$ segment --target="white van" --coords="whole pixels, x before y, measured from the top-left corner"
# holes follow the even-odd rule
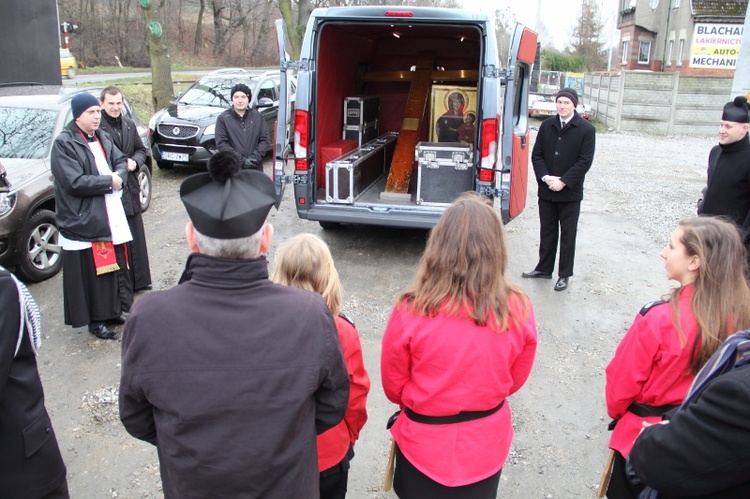
[[[296,106],[294,113],[294,171],[285,171],[288,150],[284,145],[286,114],[292,111],[287,97],[281,95],[274,153],[274,179],[280,200],[285,184],[292,183],[299,217],[318,221],[326,229],[345,223],[424,228],[433,228],[446,206],[460,193],[469,189],[496,200],[506,222],[521,212],[525,205],[528,169],[528,87],[537,45],[536,33],[517,25],[507,60],[499,60],[493,21],[487,15],[452,9],[408,7],[367,6],[314,9],[309,19],[298,63],[288,61],[283,21],[276,21],[283,91],[290,71],[297,71]]]

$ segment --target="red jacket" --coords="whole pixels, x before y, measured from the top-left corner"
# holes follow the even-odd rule
[[[684,336],[682,343],[674,325],[671,305],[667,301],[644,306],[623,338],[606,370],[606,402],[608,415],[614,419],[620,418],[613,432],[609,447],[627,457],[642,427],[643,420],[653,423],[662,420],[660,416],[643,418],[627,411],[629,405],[634,402],[651,406],[674,405],[682,402],[694,378],[688,370],[690,348],[699,330],[690,303],[694,288],[690,285],[684,288],[679,299],[680,322]]]
[[[361,345],[357,331],[353,324],[340,316],[336,316],[335,321],[339,338],[341,343],[350,382],[349,400],[345,417],[338,425],[317,436],[318,462],[319,471],[324,471],[338,464],[345,457],[350,445],[354,445],[367,419],[366,398],[370,388],[370,381],[364,366]]]
[[[528,311],[527,319],[519,326],[510,325],[509,330],[497,333],[486,327],[480,327],[467,317],[448,317],[442,312],[434,317],[415,315],[398,306],[393,310],[383,337],[381,364],[382,383],[387,398],[400,406],[406,406],[420,414],[430,416],[452,415],[464,411],[484,411],[495,407],[523,385],[531,372],[537,345],[537,328],[531,303],[525,298]],[[466,485],[485,479],[501,469],[506,460],[513,436],[510,408],[507,400],[499,411],[485,418],[453,424],[423,424],[412,421],[402,412],[391,429],[392,435],[406,458],[418,469],[433,480],[450,487]],[[519,304],[517,299],[510,309],[518,311]]]

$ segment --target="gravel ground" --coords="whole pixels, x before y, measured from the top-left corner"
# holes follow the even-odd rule
[[[594,498],[607,447],[603,370],[639,307],[669,291],[659,252],[679,220],[695,213],[695,202],[705,182],[706,160],[717,137],[658,137],[619,133],[598,133],[595,163],[587,178],[579,230],[575,274],[567,291],[559,293],[552,291],[553,280],[520,281],[533,303],[540,334],[536,364],[528,383],[510,399],[516,432],[513,447],[502,475],[498,498]],[[99,341],[83,330],[72,330],[62,324],[61,276],[30,287],[42,310],[46,339],[39,356],[47,403],[67,466],[71,495],[75,498],[162,498],[155,448],[128,437],[118,420],[116,400],[120,366],[120,342]],[[393,499],[395,494],[380,489],[390,439],[383,425],[394,409],[381,391],[379,370],[380,340],[396,294],[409,281],[424,245],[426,232],[353,226],[337,231],[322,231],[318,224],[297,219],[290,188],[279,211],[270,215],[277,234],[271,251],[292,234],[303,231],[317,233],[329,243],[346,292],[344,311],[356,320],[373,389],[368,399],[369,420],[356,447],[357,456],[351,465],[349,499]],[[184,242],[185,213],[176,193],[188,171],[154,171],[154,199],[145,219],[155,289],[167,289],[176,283],[188,252]],[[538,223],[535,180],[530,173],[526,210],[508,225],[509,276],[514,279],[534,266],[538,249]]]

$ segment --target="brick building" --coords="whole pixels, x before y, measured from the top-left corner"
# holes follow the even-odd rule
[[[732,76],[737,62],[748,4],[748,0],[619,0],[619,19],[618,26],[620,30],[619,63],[620,70],[648,70],[658,72],[677,72],[688,75]]]

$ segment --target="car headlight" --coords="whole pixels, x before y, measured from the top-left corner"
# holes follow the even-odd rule
[[[15,205],[17,197],[15,192],[8,192],[4,193],[0,193],[0,217],[1,217],[12,211]]]
[[[157,120],[160,118],[164,111],[160,111],[156,113],[149,119],[148,126],[148,128],[153,131],[155,130]]]
[[[204,136],[209,135],[215,135],[215,124],[210,124],[212,125],[207,126],[203,134]]]

